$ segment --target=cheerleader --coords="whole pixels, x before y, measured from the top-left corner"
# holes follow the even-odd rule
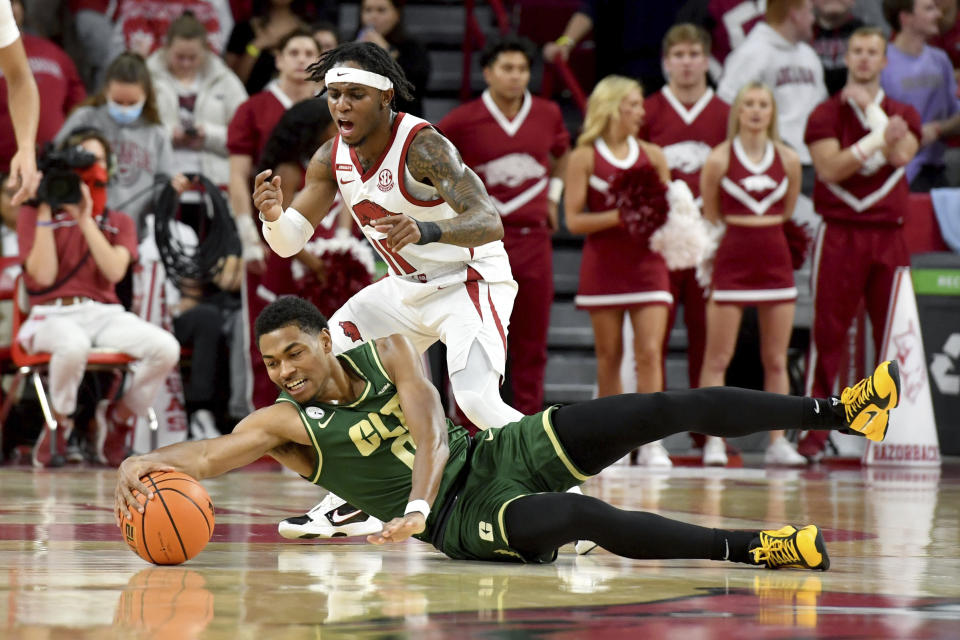
[[[777,131],[777,106],[770,88],[755,82],[742,87],[731,108],[727,140],[713,149],[701,173],[703,216],[713,223],[725,222],[726,230],[716,252],[706,315],[707,334],[704,360],[699,383],[701,387],[724,385],[726,370],[734,353],[744,306],[757,307],[765,390],[788,394],[787,351],[792,330],[797,292],[790,255],[782,224],[792,216],[800,188],[801,168],[797,154],[780,141]],[[800,465],[806,462],[785,438],[783,431],[772,431],[765,455],[765,465]]]
[[[611,184],[620,172],[651,165],[665,186],[671,177],[661,148],[636,138],[644,116],[642,89],[635,80],[610,75],[599,82],[590,96],[582,133],[569,160],[565,184],[565,216],[567,227],[572,233],[585,234],[579,285],[575,301],[577,308],[589,311],[595,338],[598,395],[602,397],[623,393],[620,368],[623,351],[622,328],[625,314],[629,316],[633,329],[638,392],[654,392],[663,390],[661,354],[672,297],[667,266],[661,256],[648,248],[646,239],[640,239],[626,229],[628,214],[615,206],[617,194],[612,192]],[[639,462],[648,466],[673,466],[666,451],[658,441],[640,448]]]

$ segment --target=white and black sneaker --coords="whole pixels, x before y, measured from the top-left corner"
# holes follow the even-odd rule
[[[347,503],[341,498],[329,492],[323,500],[304,515],[283,519],[278,526],[278,532],[282,537],[290,539],[304,539],[359,536],[373,534],[382,530],[383,524],[380,520]]]

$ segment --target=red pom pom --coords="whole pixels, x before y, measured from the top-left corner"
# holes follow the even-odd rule
[[[307,270],[303,277],[295,279],[296,295],[313,303],[328,318],[337,310],[353,295],[371,283],[372,279],[365,266],[348,250],[326,250],[319,257],[323,264],[325,277],[321,280],[314,272]]]
[[[796,222],[792,219],[788,219],[782,226],[786,237],[791,259],[793,269],[796,270],[802,267],[806,259],[812,239],[812,234],[809,227],[806,223],[802,224]]]
[[[610,185],[610,193],[615,197],[615,205],[620,211],[621,224],[633,238],[646,243],[651,234],[666,222],[669,206],[666,197],[667,190],[653,165],[646,164],[638,167],[632,167],[616,174]]]

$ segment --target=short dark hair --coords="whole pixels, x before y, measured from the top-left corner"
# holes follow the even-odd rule
[[[341,39],[339,28],[331,22],[327,20],[318,20],[311,23],[309,28],[312,33],[321,32],[332,32],[337,38],[338,44]]]
[[[530,40],[524,37],[508,34],[499,39],[490,41],[482,51],[480,57],[481,68],[487,68],[494,64],[501,53],[512,52],[518,52],[522,54],[526,57],[528,64],[532,66],[534,61],[536,48]]]
[[[116,159],[113,154],[110,142],[102,130],[91,126],[80,126],[71,130],[63,139],[59,147],[60,151],[81,145],[84,141],[93,140],[99,141],[103,148],[107,166],[108,176],[113,177],[116,170]]]
[[[902,28],[899,17],[901,12],[911,13],[915,7],[915,0],[883,0],[882,8],[885,19],[890,24],[894,31],[900,31]]]
[[[327,318],[312,303],[296,296],[286,295],[278,298],[262,310],[255,320],[255,333],[257,344],[264,334],[269,333],[290,325],[296,325],[300,330],[313,335],[319,334],[321,330],[328,328]]]
[[[341,63],[350,62],[357,64],[360,68],[386,77],[393,83],[395,95],[407,101],[413,101],[414,86],[407,79],[402,69],[390,53],[377,45],[369,42],[348,42],[321,54],[318,61],[309,66],[308,70],[311,74],[310,79],[315,82],[324,82],[327,71]]]

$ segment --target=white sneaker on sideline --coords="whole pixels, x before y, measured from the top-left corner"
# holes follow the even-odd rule
[[[784,437],[780,437],[772,442],[765,450],[764,461],[764,465],[775,466],[805,466],[807,463],[807,459],[796,451],[791,443]]]
[[[726,452],[726,446],[723,438],[714,436],[707,436],[703,449],[702,462],[704,466],[726,466],[728,463],[728,458]]]
[[[368,535],[381,531],[384,525],[380,520],[347,503],[341,498],[329,492],[323,500],[304,515],[283,519],[278,526],[278,532],[282,537],[290,539],[309,539],[323,537],[336,537]]]
[[[667,451],[660,441],[655,441],[642,446],[639,450],[638,465],[653,468],[671,468],[673,464],[669,456]]]
[[[575,543],[575,550],[578,555],[585,555],[589,553],[598,546],[596,542],[585,540],[577,540]],[[568,488],[567,493],[570,493],[584,495],[579,485]]]

